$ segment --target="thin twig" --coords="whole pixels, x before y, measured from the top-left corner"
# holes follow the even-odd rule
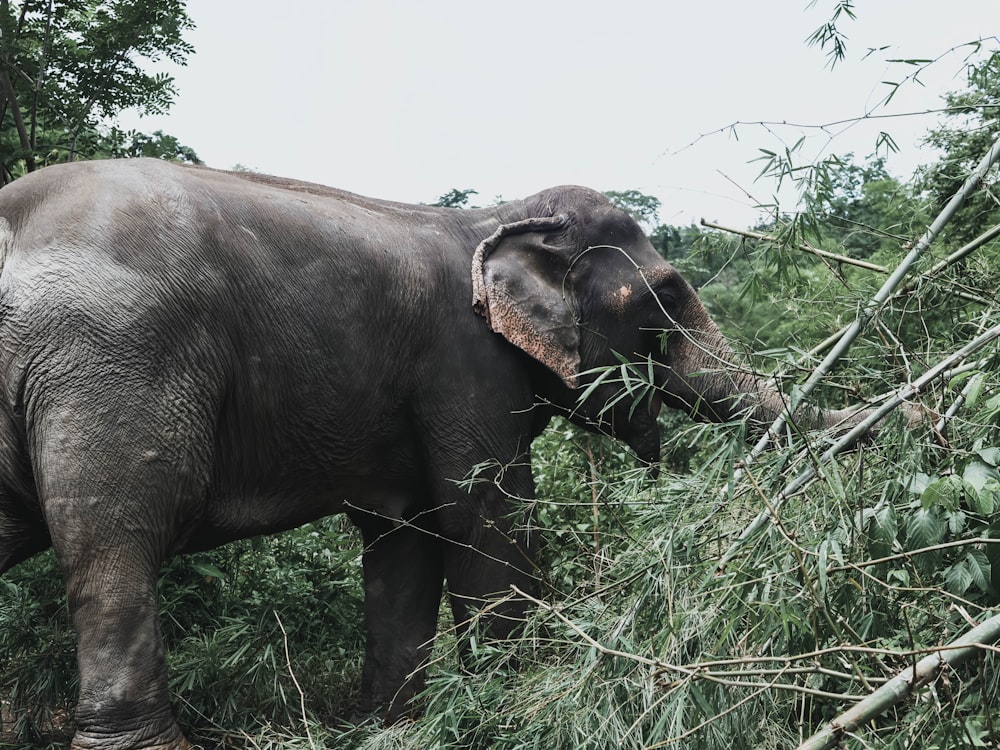
[[[284,651],[289,673],[294,684],[299,694],[300,700],[300,708],[304,727],[310,747],[315,749],[316,746],[313,740],[306,711],[305,700],[305,695],[296,676],[292,667],[288,639],[287,633],[281,619],[276,610],[272,610],[283,636],[284,646]]]
[[[978,544],[1000,544],[1000,538],[990,538],[976,537],[969,539],[956,540],[931,546],[916,549],[884,557],[860,562],[828,567],[827,573],[856,570],[902,559],[908,559],[914,556],[956,547]]]

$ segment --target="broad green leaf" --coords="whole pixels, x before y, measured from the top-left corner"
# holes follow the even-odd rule
[[[963,473],[963,479],[967,487],[971,507],[978,513],[987,516],[993,513],[996,506],[997,495],[1000,490],[1000,471],[996,467],[980,461],[972,461],[966,467]]]
[[[963,478],[965,482],[972,486],[977,492],[982,490],[989,482],[1000,483],[1000,471],[993,465],[980,461],[972,461],[965,468],[963,474]]]
[[[215,578],[224,581],[225,579],[225,574],[216,566],[210,563],[202,561],[192,562],[192,568],[201,575],[211,578]]]
[[[971,549],[966,556],[966,564],[971,576],[973,582],[979,590],[985,593],[990,592],[991,572],[992,567],[989,559],[984,551],[979,549]]]
[[[921,494],[937,477],[930,476],[921,472],[917,472],[905,480],[901,480],[902,485],[910,492],[916,494]]]
[[[982,393],[986,380],[985,373],[980,372],[975,375],[970,383],[966,392],[966,403],[969,408],[975,407]]]
[[[975,451],[984,462],[992,467],[996,467],[1000,466],[1000,447],[989,447],[985,448],[980,448]]]
[[[973,577],[964,561],[960,561],[949,567],[945,572],[945,585],[947,590],[951,593],[960,596],[965,594],[973,582]]]
[[[894,507],[887,503],[880,508],[876,509],[874,516],[874,521],[873,532],[877,530],[880,540],[889,545],[895,541],[898,531],[897,515]]]
[[[947,526],[943,519],[939,518],[933,511],[925,507],[920,507],[908,519],[906,525],[906,543],[907,549],[915,549],[937,545],[944,537]]]
[[[930,483],[920,496],[921,505],[924,509],[940,506],[948,510],[953,510],[957,508],[961,497],[961,480],[953,475],[949,475]]]

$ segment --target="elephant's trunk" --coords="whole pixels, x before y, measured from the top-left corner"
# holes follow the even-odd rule
[[[696,419],[715,422],[729,421],[746,417],[751,431],[758,434],[767,429],[787,405],[787,398],[779,391],[766,385],[763,379],[742,362],[711,318],[692,288],[690,301],[680,308],[684,311],[669,342],[671,368],[666,390],[674,394],[671,405],[689,411]],[[847,410],[822,411],[803,407],[792,416],[804,430],[839,426],[848,427],[864,417],[864,413]],[[664,401],[672,401],[668,395]]]

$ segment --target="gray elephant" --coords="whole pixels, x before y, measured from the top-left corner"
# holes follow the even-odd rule
[[[384,202],[290,180],[133,160],[63,164],[27,176],[0,191],[0,573],[51,544],[64,577],[78,643],[80,682],[73,749],[189,748],[171,712],[155,592],[158,570],[166,557],[347,512],[363,533],[367,645],[359,707],[395,719],[420,689],[445,579],[459,628],[488,603],[484,624],[497,639],[508,636],[525,614],[526,602],[508,596],[511,585],[532,588],[532,540],[512,514],[517,498],[531,499],[530,444],[554,414],[626,442],[641,460],[655,465],[661,450],[656,416],[662,403],[707,420],[727,420],[745,411],[756,425],[770,423],[782,401],[741,368],[690,286],[653,249],[636,223],[596,191],[566,186],[488,209],[458,210]],[[609,380],[577,402],[599,368],[619,364],[618,354],[639,362],[654,380],[638,405]],[[816,426],[840,422],[844,413],[821,414]]]

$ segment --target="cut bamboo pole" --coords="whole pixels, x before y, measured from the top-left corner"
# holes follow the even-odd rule
[[[925,657],[899,674],[826,725],[818,732],[799,745],[797,750],[827,750],[836,746],[849,734],[932,681],[946,668],[956,666],[968,660],[1000,640],[1000,614],[996,614],[939,650]]]

